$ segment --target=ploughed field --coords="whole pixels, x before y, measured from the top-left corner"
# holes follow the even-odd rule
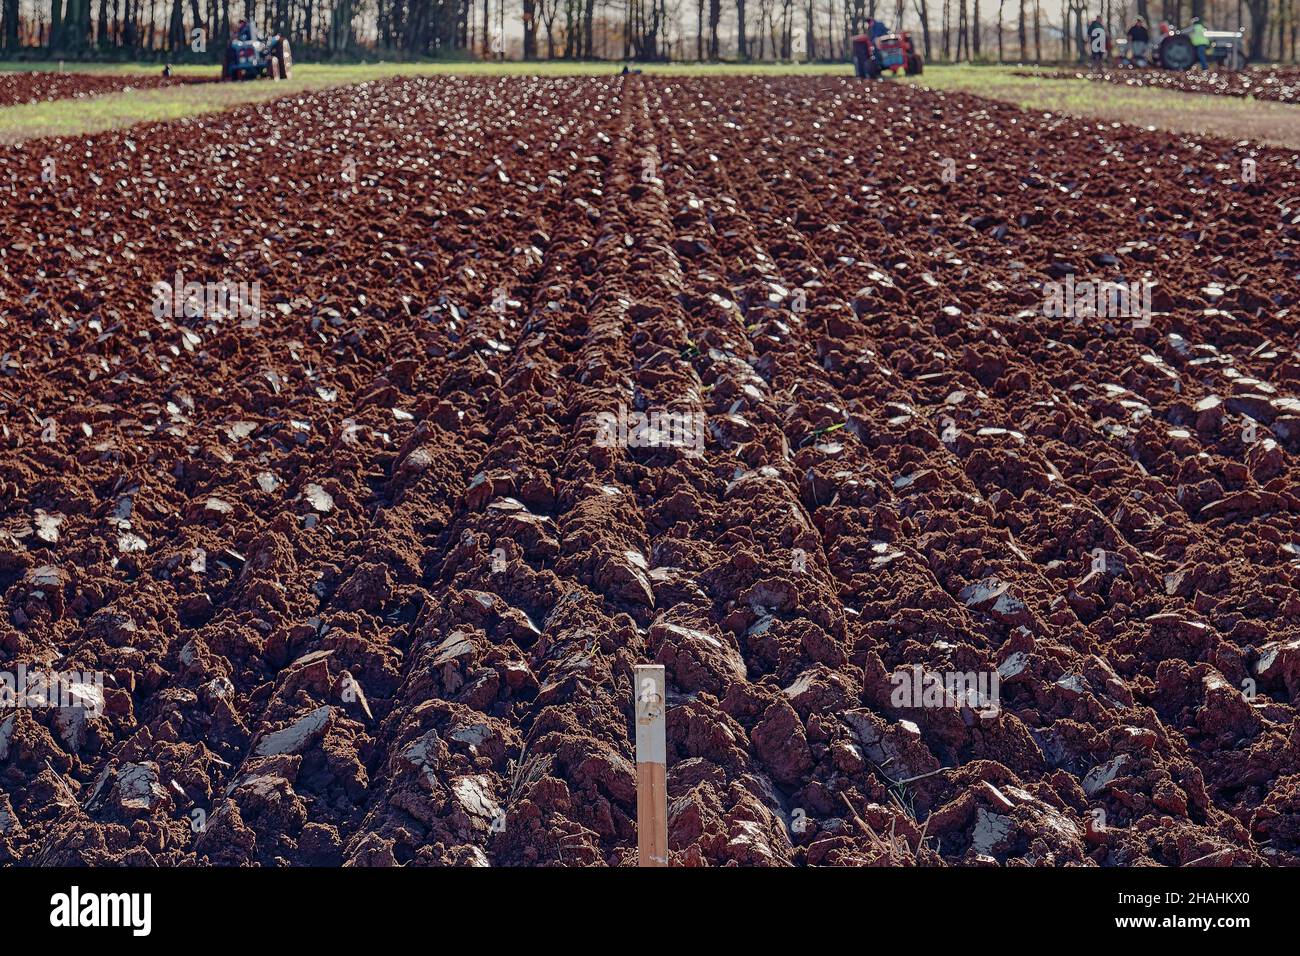
[[[202,78],[174,76],[167,78],[157,75],[101,75],[85,73],[36,72],[0,73],[0,107],[73,98],[77,99],[141,89],[150,89],[206,81]]]
[[[1300,861],[1300,569],[1300,357],[1296,327],[1300,177],[1287,154],[1039,114],[965,95],[831,77],[443,78],[371,82],[179,123],[3,149],[0,240],[0,667],[104,673],[100,706],[0,710],[0,860],[25,864],[625,864],[636,860],[631,667],[666,665],[670,845],[674,864],[1294,864]],[[242,282],[261,314],[211,296],[190,316],[167,290],[178,283]],[[1125,315],[1079,307],[1099,279],[1142,285]],[[952,674],[979,678],[980,696],[950,693]]]
[[[1152,87],[1196,93],[1243,97],[1287,103],[1300,103],[1300,70],[1286,67],[1263,67],[1241,71],[1217,70],[1207,72],[1198,70],[1178,71],[1153,68],[1117,68],[1097,70],[1061,71],[1020,71],[1017,76],[1054,79],[1086,79],[1134,87]]]

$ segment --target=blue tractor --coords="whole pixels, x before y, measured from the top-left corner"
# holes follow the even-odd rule
[[[228,45],[224,58],[221,77],[223,81],[233,81],[267,76],[274,80],[291,78],[292,69],[292,54],[288,39],[279,35],[266,39],[258,37],[255,30],[245,22],[240,25],[239,29]]]

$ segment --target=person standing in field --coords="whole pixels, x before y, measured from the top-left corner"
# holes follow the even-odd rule
[[[1207,51],[1209,43],[1205,28],[1199,17],[1193,17],[1189,31],[1189,37],[1197,56],[1199,66],[1202,71],[1208,71]]]
[[[1147,53],[1150,43],[1149,32],[1143,18],[1138,16],[1127,32],[1128,44],[1128,58],[1132,65],[1145,67],[1147,63]]]
[[[1105,55],[1107,46],[1107,37],[1105,28],[1102,23],[1100,15],[1097,15],[1088,27],[1087,34],[1092,66],[1097,67],[1101,65]]]

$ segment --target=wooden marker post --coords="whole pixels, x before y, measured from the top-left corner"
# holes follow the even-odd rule
[[[664,867],[668,865],[666,782],[666,709],[665,670],[662,665],[636,665],[633,690],[635,714],[637,789],[638,844],[639,867]]]

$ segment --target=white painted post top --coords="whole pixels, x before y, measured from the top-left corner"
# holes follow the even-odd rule
[[[636,762],[666,764],[666,705],[665,670],[662,665],[636,665],[635,671],[636,737]]]

